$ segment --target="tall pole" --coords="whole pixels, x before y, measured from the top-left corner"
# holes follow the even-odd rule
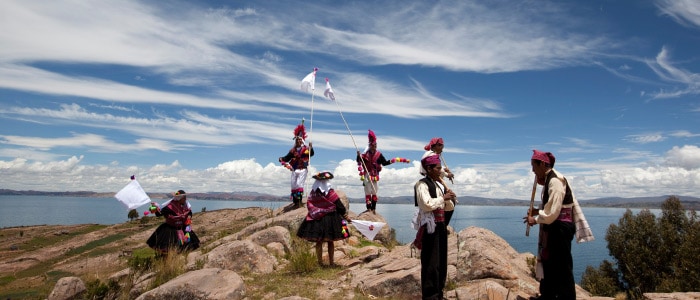
[[[528,213],[528,217],[531,217],[534,210],[534,201],[536,193],[537,185],[537,176],[535,175],[534,183],[533,184],[531,197],[529,209]],[[528,236],[529,238],[530,226],[529,221],[526,221],[526,236]]]

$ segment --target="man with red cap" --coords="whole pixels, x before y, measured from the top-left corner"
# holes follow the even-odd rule
[[[445,162],[444,161],[442,154],[444,147],[444,143],[442,137],[433,137],[430,141],[424,148],[426,151],[422,157],[423,158],[433,155],[438,155],[441,161]],[[446,163],[441,172],[440,179],[445,187],[447,187],[443,179],[446,177],[453,183],[454,174],[450,172]],[[455,198],[452,204],[445,210],[446,218],[446,225],[449,225],[451,219],[454,212],[454,207],[457,202]],[[420,167],[420,174],[424,176],[426,175],[426,172],[422,165]]]
[[[542,203],[539,209],[528,213],[528,217],[523,218],[528,225],[540,224],[536,276],[540,281],[540,296],[532,299],[569,299],[574,300],[576,296],[573,272],[573,261],[571,253],[571,242],[576,234],[577,242],[583,242],[593,240],[593,236],[577,201],[565,177],[553,168],[556,159],[552,153],[533,150],[531,161],[532,170],[535,174],[538,184],[543,185],[542,196]]]
[[[426,171],[426,176],[414,185],[414,201],[418,209],[413,221],[414,226],[418,231],[415,244],[421,249],[421,287],[423,299],[444,299],[443,292],[447,276],[447,229],[445,221],[445,206],[456,198],[454,192],[448,190],[440,179],[442,168],[439,155],[434,154],[421,159],[421,165]]]
[[[356,160],[358,164],[358,169],[360,172],[360,177],[363,182],[367,210],[376,213],[376,206],[378,199],[378,188],[379,174],[381,171],[383,166],[386,166],[396,162],[402,162],[407,163],[411,161],[404,158],[398,157],[387,160],[381,152],[377,150],[377,140],[376,136],[372,130],[368,130],[368,146],[363,153],[357,152],[357,156]]]

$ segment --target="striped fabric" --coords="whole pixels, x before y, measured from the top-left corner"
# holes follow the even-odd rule
[[[592,241],[595,239],[588,223],[578,202],[574,196],[574,207],[573,205],[574,221],[576,230],[575,234],[577,243],[587,242]]]

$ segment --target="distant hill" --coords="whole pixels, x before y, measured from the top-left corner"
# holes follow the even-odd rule
[[[609,197],[586,200],[579,200],[583,207],[646,208],[653,209],[659,209],[664,201],[671,195],[664,196],[624,198],[620,197]],[[209,192],[205,193],[187,193],[191,199],[227,201],[251,201],[262,202],[289,201],[289,196],[278,196],[253,192]],[[20,191],[5,189],[0,189],[0,195],[28,195],[82,197],[111,198],[116,193],[112,192],[101,193],[88,191],[71,191],[57,192],[35,191]],[[458,197],[459,205],[494,206],[521,206],[525,207],[529,205],[529,200],[510,199],[506,198],[502,199],[466,196]],[[380,202],[390,204],[414,204],[413,196],[400,196],[398,197],[380,197]],[[700,210],[700,198],[688,196],[677,196],[686,209]],[[153,199],[167,199],[171,197],[171,193],[147,193]],[[350,203],[363,203],[365,199],[351,198]]]
[[[667,195],[666,196],[626,198],[618,197],[610,197],[587,200],[579,200],[580,204],[585,207],[605,207],[628,208],[638,208],[659,209],[664,201],[671,196]],[[481,197],[463,196],[458,198],[459,205],[492,206],[529,206],[529,200],[485,198]],[[700,198],[687,196],[677,196],[686,209],[700,210]],[[379,202],[397,204],[395,203],[408,204],[414,203],[413,196],[402,196],[400,197],[386,197],[380,198]],[[351,199],[351,202],[362,202],[365,200],[359,199]],[[536,206],[539,202],[539,199],[536,199]]]

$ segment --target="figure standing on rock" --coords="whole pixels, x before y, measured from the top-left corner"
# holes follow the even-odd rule
[[[440,179],[442,168],[439,155],[434,154],[421,159],[421,166],[426,170],[426,176],[415,183],[414,190],[415,204],[418,208],[413,221],[414,228],[419,229],[414,245],[421,250],[420,256],[421,264],[421,290],[423,299],[444,299],[443,294],[447,276],[447,255],[448,251],[447,234],[447,226],[445,222],[445,208],[457,197],[454,193],[446,188]]]
[[[536,177],[537,184],[542,185],[542,204],[538,210],[530,211],[524,221],[530,226],[540,223],[536,272],[536,276],[540,283],[540,296],[530,299],[563,299],[572,300],[576,299],[575,286],[573,271],[573,260],[571,252],[571,242],[575,235],[577,242],[584,242],[594,240],[593,235],[580,207],[565,177],[553,168],[555,163],[555,158],[552,153],[533,150],[531,161],[532,170]]]
[[[366,209],[376,214],[376,207],[378,200],[378,182],[380,178],[379,175],[383,167],[398,162],[410,163],[410,160],[404,158],[398,157],[387,160],[381,152],[377,150],[377,139],[375,134],[372,130],[368,130],[368,146],[361,154],[358,149],[356,161],[358,165],[358,169],[360,173],[360,178],[363,182],[365,195]]]
[[[327,244],[328,257],[330,266],[334,266],[334,241],[342,240],[349,237],[349,231],[347,225],[350,221],[347,209],[333,189],[330,181],[333,177],[333,174],[329,172],[321,172],[312,176],[315,180],[310,193],[307,203],[308,212],[304,220],[297,231],[297,236],[304,239],[315,243],[316,253],[319,265],[323,265],[322,252],[323,242]]]
[[[442,154],[444,147],[444,140],[440,137],[433,137],[430,141],[424,148],[426,151],[422,157],[422,159],[432,155],[438,155],[441,161],[444,162]],[[446,183],[444,182],[444,178],[447,178],[453,183],[454,174],[450,171],[446,164],[442,169],[440,176],[440,180],[445,187],[447,187]],[[446,208],[445,213],[445,222],[448,226],[454,212],[454,208],[458,202],[456,198],[455,198],[450,206],[453,209]],[[420,170],[420,174],[424,176],[427,174],[421,163]]]
[[[285,156],[279,158],[279,162],[292,172],[291,177],[291,192],[290,197],[295,207],[300,208],[303,203],[304,187],[308,171],[307,167],[309,163],[310,157],[314,155],[314,151],[311,141],[307,147],[304,142],[307,137],[303,119],[302,123],[297,126],[294,131],[294,137],[295,143],[294,145]]]

